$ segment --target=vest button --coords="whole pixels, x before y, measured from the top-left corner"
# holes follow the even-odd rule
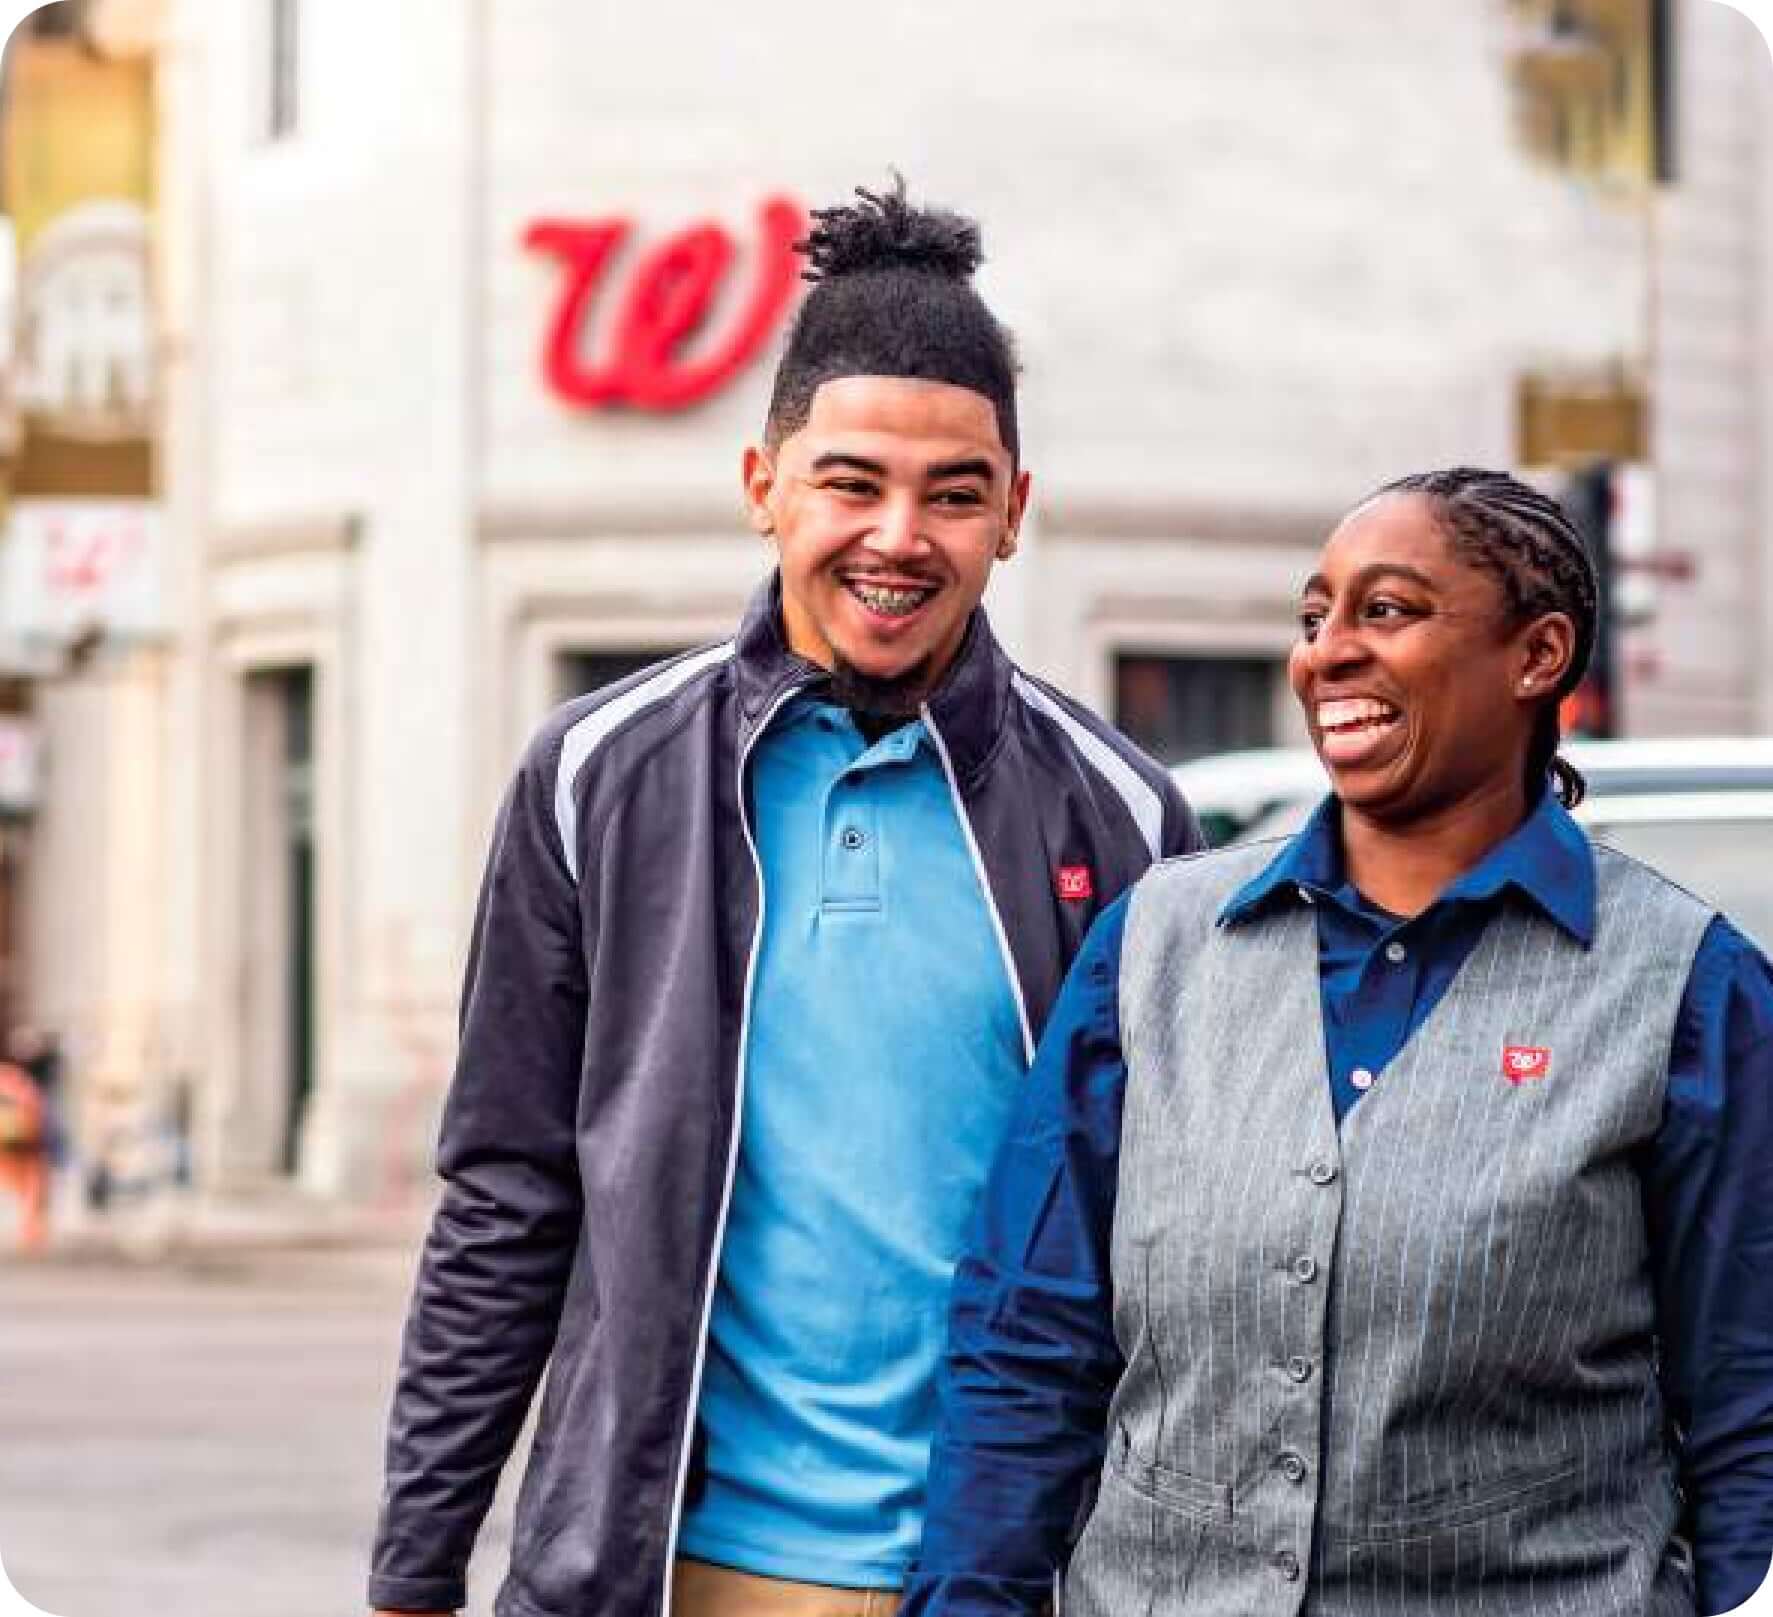
[[[1286,1367],[1288,1375],[1296,1382],[1303,1383],[1310,1379],[1313,1367],[1309,1359],[1301,1355],[1294,1355],[1288,1359]]]
[[[1303,1481],[1307,1473],[1307,1467],[1302,1457],[1295,1453],[1288,1452],[1280,1458],[1280,1470],[1287,1481],[1297,1484]]]
[[[1308,1255],[1301,1255],[1294,1260],[1292,1267],[1293,1276],[1300,1284],[1308,1284],[1314,1281],[1318,1273],[1318,1266],[1314,1258]]]
[[[1297,1556],[1292,1551],[1282,1551],[1274,1559],[1274,1564],[1283,1579],[1290,1582],[1298,1580],[1301,1574],[1301,1567]]]
[[[1337,1173],[1335,1165],[1328,1160],[1319,1159],[1309,1164],[1308,1175],[1313,1184],[1320,1186],[1327,1186],[1335,1180]]]

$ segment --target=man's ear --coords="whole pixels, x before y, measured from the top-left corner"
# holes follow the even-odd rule
[[[755,444],[745,447],[742,463],[742,483],[747,519],[754,530],[762,537],[774,536],[775,522],[771,501],[775,489],[776,471],[774,458],[764,446]]]
[[[1031,484],[1029,471],[1023,470],[1015,475],[1011,485],[1008,504],[1006,528],[997,548],[996,555],[998,560],[1007,560],[1015,554],[1018,545],[1020,528],[1027,505]]]

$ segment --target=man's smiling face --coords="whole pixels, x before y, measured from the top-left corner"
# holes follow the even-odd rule
[[[1028,474],[1015,472],[999,432],[995,408],[985,396],[954,384],[896,377],[853,376],[819,386],[804,425],[771,448],[748,449],[743,472],[753,524],[775,537],[780,553],[784,620],[790,648],[810,661],[891,693],[894,705],[911,710],[940,679],[957,652],[994,562],[1012,553],[1028,489]]]

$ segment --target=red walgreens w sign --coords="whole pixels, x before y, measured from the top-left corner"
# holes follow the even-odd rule
[[[801,261],[793,245],[804,234],[808,218],[799,203],[777,196],[760,205],[751,289],[734,315],[731,329],[691,358],[686,351],[701,334],[737,256],[737,243],[718,223],[706,222],[683,229],[654,245],[629,265],[613,311],[603,355],[586,355],[587,325],[598,295],[633,227],[625,217],[584,221],[541,219],[527,227],[525,245],[558,259],[563,276],[545,338],[544,369],[549,388],[566,403],[583,408],[622,406],[649,411],[675,411],[702,401],[732,379],[759,350],[790,308],[800,284]]]

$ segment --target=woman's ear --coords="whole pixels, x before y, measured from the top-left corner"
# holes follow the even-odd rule
[[[1558,690],[1566,679],[1575,655],[1576,633],[1574,622],[1567,613],[1553,612],[1542,615],[1530,624],[1521,639],[1521,656],[1518,677],[1518,695],[1528,700],[1541,699],[1549,692]]]

